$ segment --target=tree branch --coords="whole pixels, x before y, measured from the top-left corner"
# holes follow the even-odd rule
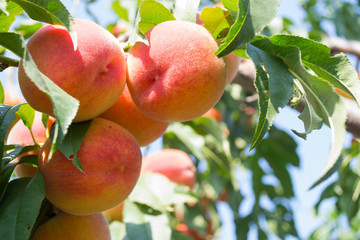
[[[9,67],[17,67],[19,65],[19,61],[18,60],[7,57],[0,55],[0,72],[4,70]]]

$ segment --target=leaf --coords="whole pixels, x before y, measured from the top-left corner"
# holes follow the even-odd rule
[[[256,48],[249,44],[247,48],[248,55],[251,57],[256,67],[256,72],[255,84],[259,97],[259,112],[260,110],[259,119],[251,145],[252,150],[260,141],[264,136],[274,121],[280,108],[282,108],[287,105],[292,95],[293,89],[293,77],[281,61],[281,60],[261,50]],[[266,73],[264,69],[266,69]]]
[[[2,160],[2,164],[7,164],[6,166],[1,169],[0,180],[0,202],[3,197],[8,186],[9,182],[10,179],[15,168],[20,162],[16,163],[8,163],[13,160],[20,155],[26,152],[33,150],[38,150],[38,148],[33,146],[25,146],[27,147],[22,147],[15,150],[10,153],[6,154],[6,155]],[[21,163],[28,163],[33,161],[33,159],[31,158],[26,158],[22,159],[21,158]],[[36,157],[36,163],[37,161],[37,155]]]
[[[4,92],[4,91],[1,81],[0,83],[0,104],[3,104],[4,102],[5,97]]]
[[[280,57],[291,73],[298,79],[302,86],[306,95],[306,97],[316,113],[330,128],[332,132],[332,145],[327,164],[324,171],[319,179],[312,187],[315,186],[330,176],[341,160],[339,157],[343,146],[345,132],[346,110],[344,104],[339,96],[330,84],[323,79],[308,72],[302,62],[302,58],[305,58],[305,61],[311,62],[312,57],[316,58],[317,51],[307,51],[308,55],[303,55],[301,51],[297,45],[288,44],[288,36],[284,35],[276,35],[270,38],[264,37],[260,37],[253,41],[251,44],[273,55]],[[282,41],[284,37],[285,41]]]
[[[238,14],[237,18],[235,22],[230,29],[228,34],[224,41],[224,44],[220,45],[219,49],[215,53],[218,57],[222,57],[230,53],[234,50],[241,47],[254,38],[256,34],[260,33],[267,24],[269,24],[276,14],[280,4],[280,0],[271,0],[267,1],[259,0],[238,0]]]
[[[26,127],[31,131],[33,123],[35,116],[35,110],[28,104],[22,104],[17,112],[16,112],[17,114],[23,122]]]
[[[307,99],[305,98],[305,107],[301,114],[299,115],[299,119],[303,120],[305,130],[302,134],[294,130],[292,130],[295,134],[304,139],[306,139],[307,135],[308,134],[312,132],[314,130],[322,128],[323,122],[320,117],[316,114],[313,108]],[[301,87],[300,83],[298,83],[299,88],[301,88],[301,92],[305,97],[305,92],[304,91]],[[296,83],[299,81],[295,81]]]
[[[225,38],[231,25],[235,22],[234,21],[230,13],[218,7],[208,7],[203,9],[201,13],[200,18],[204,23],[204,27],[210,32],[215,39],[224,38]]]
[[[111,3],[111,8],[112,8],[119,18],[119,19],[123,19],[128,22],[129,22],[129,19],[127,9],[122,6],[121,5],[120,0],[116,0],[118,1],[113,1],[112,5]]]
[[[302,62],[306,66],[315,72],[316,75],[335,87],[340,89],[351,95],[357,102],[360,106],[360,82],[358,74],[356,70],[350,62],[345,54],[341,53],[334,56],[331,56],[330,48],[324,44],[308,39],[296,36],[284,35],[276,35],[272,37],[273,41],[280,45],[296,45],[300,49]]]
[[[134,189],[128,198],[130,200],[133,202],[140,203],[148,206],[157,211],[164,213],[168,207],[179,204],[183,204],[187,202],[194,202],[197,200],[194,196],[190,194],[191,192],[189,188],[185,186],[180,186],[172,182],[166,177],[160,174],[154,173],[146,173],[139,179]]]
[[[63,141],[58,145],[58,149],[70,160],[72,160],[73,165],[80,171],[84,174],[84,171],[81,165],[80,161],[77,156],[77,153],[80,148],[83,139],[92,121],[83,121],[85,122],[73,123],[71,124]]]
[[[11,51],[21,58],[23,58],[25,53],[25,47],[24,38],[20,34],[8,32],[0,32],[0,45]]]
[[[51,159],[51,154],[55,150],[56,146],[62,142],[65,136],[72,121],[76,115],[79,105],[79,101],[69,95],[59,87],[52,81],[50,79],[40,72],[28,51],[26,51],[24,60],[23,65],[25,72],[38,88],[46,94],[50,99],[53,106],[53,111],[56,119],[53,140],[53,145],[51,153],[49,159]]]
[[[175,7],[173,12],[174,16],[177,20],[184,21],[192,22],[196,22],[196,17],[198,10],[200,2],[200,0],[175,0]]]
[[[124,217],[124,221],[126,224],[127,239],[132,240],[139,240],[137,239],[146,240],[161,239],[166,240],[170,240],[171,235],[171,231],[168,218],[165,214],[156,215],[156,216],[146,214],[135,204],[127,200],[126,199],[124,206],[123,213]]]
[[[73,18],[72,17],[61,1],[57,0],[11,0],[16,3],[24,9],[29,16],[33,20],[45,22],[51,24],[62,24],[67,28],[70,33],[71,29],[70,25],[71,26],[73,22]]]
[[[122,222],[116,221],[112,221],[109,226],[111,235],[111,239],[114,240],[125,240],[126,238],[126,224]]]
[[[174,134],[176,137],[188,150],[187,152],[191,152],[196,158],[200,159],[204,159],[204,157],[201,150],[204,146],[205,142],[203,137],[195,132],[190,126],[187,126],[177,122],[175,122],[170,124],[164,136],[164,142],[173,138],[171,135]]]
[[[45,195],[42,176],[39,170],[34,178],[24,178],[16,179],[10,182],[3,199],[0,201],[0,225],[5,227],[0,227],[0,239],[14,240],[17,239],[28,239],[37,217],[39,213],[40,207]]]
[[[5,137],[7,133],[9,128],[13,123],[16,118],[16,112],[20,107],[22,105],[12,106],[4,105],[0,105],[0,155],[1,159],[3,158]],[[1,171],[1,167],[0,169]]]
[[[10,0],[7,4],[6,0],[0,0],[0,11],[1,9],[0,16],[0,32],[7,32],[10,28],[10,27],[15,20],[17,15],[21,14],[23,11],[23,9],[15,3],[11,1]]]
[[[21,24],[15,28],[15,31],[23,36],[24,39],[28,39],[29,38],[38,30],[43,26],[43,24],[39,22],[31,23],[26,23],[26,22]]]
[[[156,25],[162,22],[173,20],[177,20],[175,18],[169,10],[160,3],[157,2],[153,0],[144,0],[141,4],[139,10],[140,17],[141,19],[138,24],[140,31],[144,34]]]

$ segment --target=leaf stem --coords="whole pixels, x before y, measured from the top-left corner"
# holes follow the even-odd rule
[[[18,67],[19,63],[19,60],[13,59],[5,56],[1,56],[0,54],[0,72],[1,72],[7,68],[10,67]]]

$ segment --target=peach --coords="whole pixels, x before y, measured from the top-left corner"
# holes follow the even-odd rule
[[[5,105],[9,105],[14,106],[23,103],[24,101],[16,92],[15,90],[11,89],[10,90],[4,89],[4,103]]]
[[[125,128],[131,133],[132,133],[137,140],[140,146],[144,146],[148,145],[163,135],[169,124],[168,122],[163,122],[155,120],[146,116],[140,112],[134,103],[128,89],[126,85],[122,94],[118,100],[107,110],[99,116],[117,123]]]
[[[114,220],[122,222],[123,220],[123,214],[124,202],[121,202],[120,204],[112,208],[106,210],[102,213],[111,221],[115,221]]]
[[[48,159],[51,142],[50,138],[46,141],[40,152],[39,159],[39,168],[43,176],[46,196],[48,200],[61,210],[67,213],[75,215],[86,215],[100,212],[115,206],[124,200],[132,191],[138,179],[140,172],[142,158],[140,148],[134,137],[125,129],[119,125],[111,121],[100,118],[95,118],[92,121],[81,143],[77,155],[85,173],[80,172],[59,150],[55,151],[51,159]]]
[[[223,121],[224,117],[222,113],[218,110],[214,108],[211,108],[210,110],[203,115],[203,117],[206,117],[211,118],[217,121],[218,122],[219,122]]]
[[[227,75],[226,85],[230,84],[234,79],[237,74],[239,67],[240,61],[241,61],[240,57],[239,57],[233,53],[231,53],[223,57],[226,63]]]
[[[108,108],[118,99],[122,92],[126,79],[126,65],[123,51],[115,37],[109,32],[93,22],[87,20],[75,19],[72,29],[77,36],[77,50],[75,51],[72,39],[69,33],[64,26],[56,25],[47,25],[38,30],[31,38],[27,44],[27,48],[32,56],[40,71],[70,95],[79,100],[80,104],[77,114],[74,121],[82,121],[91,119],[100,114]],[[23,95],[26,100],[34,109],[48,114],[53,116],[53,110],[52,105],[47,95],[38,89],[25,73],[22,62],[20,62],[18,74],[19,85]]]
[[[161,121],[169,122],[176,121],[187,121],[201,116],[217,103],[224,91],[226,80],[226,68],[224,60],[214,55],[214,52],[218,49],[218,45],[210,33],[203,27],[195,23],[180,21],[168,21],[158,24],[146,33],[149,44],[138,42],[131,48],[127,62],[128,66],[128,87],[135,104],[139,110],[149,117]]]
[[[7,144],[31,145],[35,144],[31,136],[30,131],[24,124],[20,119],[11,129],[7,138]],[[39,144],[43,144],[47,137],[46,129],[42,122],[42,113],[36,111],[34,121],[32,127],[32,131],[35,141]],[[30,165],[24,164],[20,164],[15,167],[15,174],[19,177],[34,177],[37,171],[39,169]],[[18,162],[22,157],[30,155],[38,155],[39,151],[33,151],[22,154],[13,161]],[[48,127],[49,129],[53,123],[54,123],[55,119],[49,116]]]
[[[176,149],[162,149],[160,152],[153,153],[143,158],[142,174],[146,172],[150,172],[159,173],[167,177],[171,181],[176,183],[185,185],[191,188],[195,187],[196,179],[196,169],[193,161],[188,154],[180,150]]]
[[[109,240],[111,239],[109,227],[106,218],[100,213],[84,216],[74,216],[61,212],[46,222],[40,225],[35,231],[31,239],[34,240],[61,240],[65,239],[70,240]]]

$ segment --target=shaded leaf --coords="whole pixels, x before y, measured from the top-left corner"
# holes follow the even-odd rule
[[[21,58],[23,58],[25,53],[25,45],[23,36],[17,33],[5,32],[0,32],[0,45],[11,51]]]
[[[41,204],[45,196],[45,193],[43,183],[43,179],[39,170],[34,178],[24,178],[16,179],[10,182],[3,199],[0,201],[0,225],[5,227],[0,228],[0,239],[14,240],[17,239],[28,239],[39,212]]]
[[[15,30],[18,33],[22,35],[24,39],[30,38],[33,34],[43,26],[43,24],[39,22],[34,22],[36,23],[23,23],[16,27]]]
[[[111,3],[111,8],[112,8],[119,18],[119,19],[123,19],[128,22],[129,22],[129,19],[127,9],[122,6],[121,5],[120,1],[118,0],[117,1],[113,1],[112,5]]]
[[[70,160],[72,160],[73,165],[80,171],[84,173],[84,171],[81,165],[81,163],[77,156],[77,153],[80,148],[83,139],[92,121],[90,120],[91,121],[87,121],[76,123],[72,123],[69,127],[64,139],[63,140],[58,146],[58,150],[60,150],[64,155],[66,157]]]

